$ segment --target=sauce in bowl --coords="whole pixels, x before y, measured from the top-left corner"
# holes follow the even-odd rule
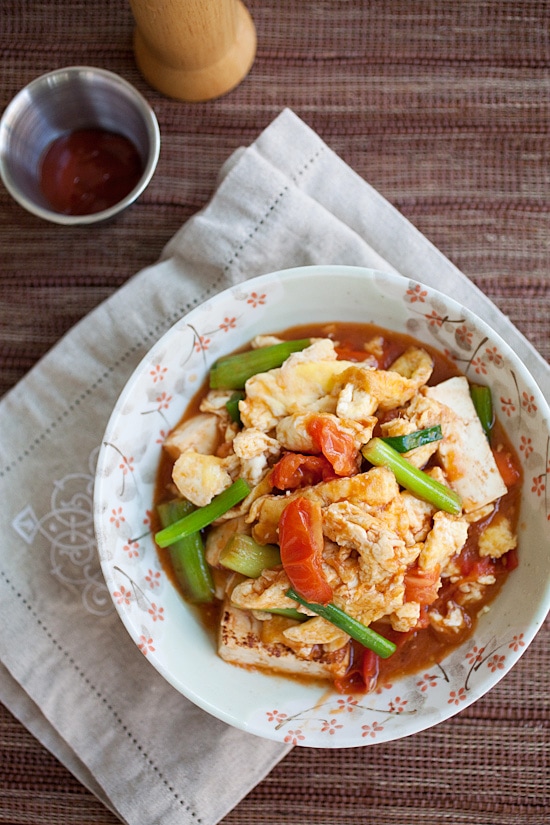
[[[119,134],[96,128],[76,130],[60,136],[47,147],[41,163],[40,174],[40,187],[51,206],[58,212],[69,215],[86,215],[106,210],[125,198],[135,187],[143,173],[143,164],[137,149],[129,139]]]

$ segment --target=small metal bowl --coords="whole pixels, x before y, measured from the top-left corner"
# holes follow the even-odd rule
[[[112,218],[133,203],[148,185],[157,165],[160,149],[160,132],[155,114],[143,96],[129,83],[114,73],[94,67],[73,66],[50,72],[35,79],[17,94],[7,107],[0,121],[0,175],[7,190],[20,205],[33,214],[48,221],[69,226],[98,223]],[[109,208],[95,213],[79,215],[65,214],[54,210],[42,192],[40,184],[40,166],[45,150],[59,137],[75,130],[96,128],[122,135],[132,142],[141,157],[143,172],[138,182],[128,195]]]

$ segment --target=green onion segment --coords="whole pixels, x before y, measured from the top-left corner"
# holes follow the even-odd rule
[[[281,366],[288,357],[294,352],[300,351],[310,345],[310,339],[297,339],[299,340],[284,341],[274,345],[250,350],[220,359],[213,365],[210,371],[210,389],[229,389],[242,390],[248,378],[256,374]]]
[[[232,421],[236,423],[241,424],[240,412],[239,407],[239,401],[245,399],[245,393],[239,390],[234,392],[226,403],[225,406],[227,410]]]
[[[470,387],[470,395],[479,419],[486,436],[489,437],[494,423],[494,418],[491,391],[489,387],[482,385],[472,384]]]
[[[196,532],[189,535],[172,544],[168,550],[170,559],[174,573],[185,597],[194,604],[209,603],[214,599],[214,587],[210,569],[206,561],[203,542],[200,533]],[[195,510],[194,505],[184,499],[161,503],[157,507],[157,511],[161,524],[166,527],[188,515]]]
[[[169,546],[191,534],[200,531],[220,517],[246,497],[250,492],[250,487],[244,479],[240,478],[229,487],[213,499],[208,505],[194,510],[180,519],[159,531],[155,535],[155,541],[159,547],[164,548]]]
[[[223,566],[250,578],[258,578],[264,569],[274,567],[281,564],[279,548],[275,545],[261,545],[251,536],[243,534],[235,534],[229,540],[220,553],[219,562]]]
[[[333,624],[365,647],[371,650],[382,658],[387,658],[395,652],[396,645],[373,630],[352,617],[332,603],[325,606],[319,604],[307,602],[298,595],[291,587],[286,593],[287,596]]]
[[[295,621],[302,622],[306,621],[310,616],[293,608],[278,608],[262,607],[260,611],[291,619]],[[246,611],[251,609],[245,606],[241,606],[237,603],[232,602],[233,607]]]
[[[271,613],[280,616],[292,619],[296,621],[303,622],[310,618],[309,616],[293,608],[264,608],[265,612]]]
[[[440,424],[407,434],[399,436],[383,437],[382,440],[387,444],[400,453],[404,453],[416,448],[442,439],[442,432]]]
[[[394,474],[398,483],[415,495],[432,504],[438,509],[456,515],[460,514],[462,509],[460,496],[452,490],[431,477],[423,471],[415,467],[395,450],[380,438],[373,438],[361,450],[362,454],[367,461],[376,466],[384,466],[389,468]]]

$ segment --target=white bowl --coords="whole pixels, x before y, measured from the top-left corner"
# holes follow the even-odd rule
[[[434,725],[458,713],[491,689],[518,660],[542,625],[550,606],[550,556],[547,545],[550,498],[543,492],[548,483],[549,408],[535,382],[504,340],[473,314],[439,292],[402,277],[354,267],[320,266],[287,270],[255,278],[224,291],[192,311],[165,334],[142,361],[122,393],[108,424],[99,458],[95,491],[95,523],[102,568],[111,595],[128,633],[151,663],[176,689],[206,711],[232,725],[262,737],[298,745],[324,748],[361,746],[402,738]],[[441,663],[368,694],[349,696],[321,687],[235,667],[218,658],[213,641],[193,609],[184,602],[161,569],[153,541],[144,528],[153,499],[155,477],[164,435],[176,424],[214,361],[247,343],[255,334],[280,331],[303,323],[337,321],[372,323],[409,334],[450,354],[467,376],[490,384],[497,411],[523,464],[524,480],[519,530],[519,562],[487,613],[480,618],[475,634]]]

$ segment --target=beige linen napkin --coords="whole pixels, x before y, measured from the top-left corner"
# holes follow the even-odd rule
[[[375,191],[339,159],[307,125],[286,109],[247,150],[240,150],[227,161],[212,201],[180,230],[165,249],[161,261],[140,273],[72,330],[0,403],[0,477],[2,485],[0,568],[0,613],[4,631],[0,636],[0,698],[66,766],[128,824],[217,823],[285,754],[288,748],[234,730],[196,708],[163,681],[133,644],[113,609],[99,570],[93,535],[91,496],[95,458],[109,414],[122,387],[145,352],[172,323],[208,296],[235,282],[277,269],[313,263],[363,265],[397,272],[443,289],[481,315],[506,338],[534,374],[547,398],[550,394],[550,369],[544,360],[484,295]]]

